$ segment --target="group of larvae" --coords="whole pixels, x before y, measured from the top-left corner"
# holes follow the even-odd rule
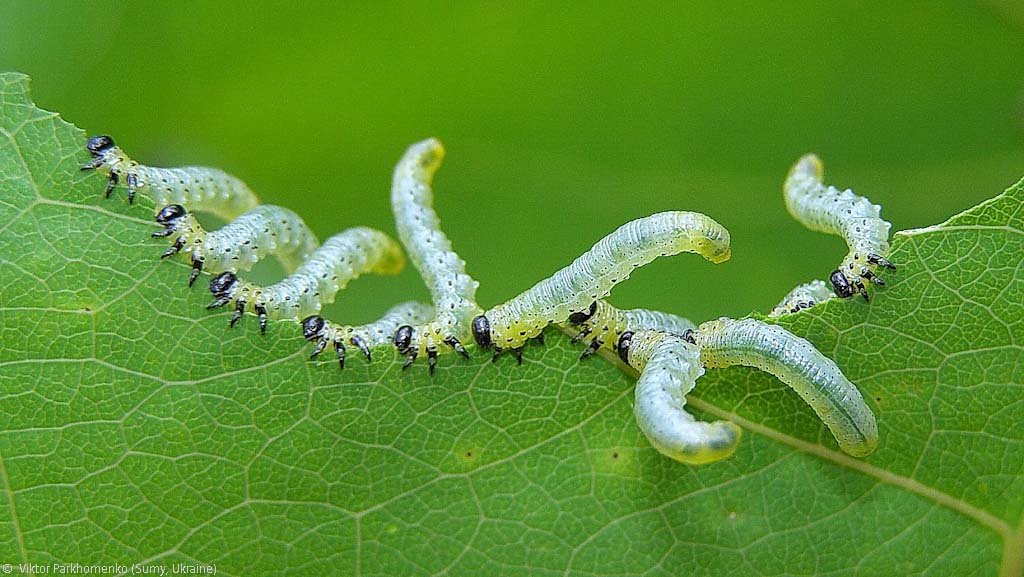
[[[605,300],[614,286],[629,278],[632,271],[660,257],[690,252],[716,264],[731,258],[730,233],[714,219],[696,212],[674,211],[658,213],[626,223],[603,238],[575,261],[506,302],[484,311],[476,302],[477,284],[445,234],[433,206],[432,178],[442,162],[445,150],[436,138],[411,145],[395,168],[390,199],[401,244],[380,230],[352,227],[320,243],[300,217],[286,208],[261,204],[243,181],[222,171],[205,167],[155,168],[132,161],[108,136],[95,136],[86,143],[92,159],[81,169],[99,171],[107,177],[106,197],[123,182],[130,202],[141,192],[157,205],[156,222],[163,227],[152,235],[170,241],[163,258],[185,255],[191,263],[190,287],[204,271],[214,275],[209,285],[214,301],[207,308],[232,307],[231,327],[250,311],[256,314],[261,331],[266,331],[268,318],[298,322],[305,338],[315,344],[312,358],[332,346],[343,369],[349,347],[355,347],[371,361],[373,349],[390,344],[405,358],[404,369],[424,355],[433,374],[440,353],[453,352],[469,357],[465,344],[472,340],[479,348],[512,352],[521,364],[523,347],[531,340],[541,341],[545,327],[555,325],[575,335],[574,342],[587,342],[581,360],[605,348],[638,372],[634,409],[636,422],[653,447],[668,457],[687,464],[711,463],[730,456],[738,446],[742,430],[730,421],[700,422],[686,410],[686,397],[707,368],[741,365],[765,370],[793,389],[827,426],[844,452],[859,457],[871,454],[878,445],[877,423],[861,394],[834,363],[807,341],[778,326],[755,319],[717,319],[699,325],[670,313],[641,309],[619,310]],[[868,295],[868,285],[885,285],[878,270],[896,268],[886,258],[890,224],[880,218],[879,207],[854,192],[824,185],[822,164],[815,155],[805,155],[795,163],[784,184],[785,204],[793,217],[812,230],[842,236],[850,250],[827,284],[818,280],[796,287],[769,314],[773,317],[796,312],[829,299]],[[405,266],[405,253],[422,276],[434,304],[403,301],[374,322],[356,327],[327,320],[318,314],[351,281],[365,273],[396,274]],[[275,284],[261,286],[238,276],[271,255],[278,259],[289,275]],[[206,231],[193,214],[206,212],[231,222],[218,230]]]

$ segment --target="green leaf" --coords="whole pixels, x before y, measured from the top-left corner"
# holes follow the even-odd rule
[[[933,228],[896,234],[891,259],[900,266],[869,306],[854,300],[830,303],[779,321],[829,354],[863,390],[878,417],[883,446],[867,460],[840,454],[827,431],[796,395],[768,375],[741,368],[712,371],[700,381],[692,403],[705,414],[734,419],[748,431],[733,459],[694,468],[664,459],[650,448],[634,424],[631,410],[632,378],[607,361],[576,362],[579,350],[554,333],[545,348],[530,348],[522,368],[506,357],[493,364],[481,353],[469,362],[447,356],[432,380],[422,366],[403,372],[391,351],[381,350],[372,366],[354,360],[342,375],[331,361],[310,363],[295,325],[274,322],[264,338],[251,318],[229,331],[226,314],[209,314],[205,290],[186,288],[187,265],[157,261],[164,244],[150,238],[152,206],[127,206],[122,193],[104,201],[102,178],[77,171],[87,159],[82,131],[30,103],[26,76],[3,74],[0,82],[0,563],[130,565],[214,564],[220,575],[339,574],[726,575],[1020,575],[1024,569],[1024,354],[1024,184]]]

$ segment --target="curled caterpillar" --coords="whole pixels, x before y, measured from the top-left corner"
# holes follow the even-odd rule
[[[495,347],[495,355],[506,349],[512,349],[519,359],[526,339],[537,336],[549,324],[566,322],[572,314],[588,312],[595,301],[606,297],[615,285],[627,279],[633,270],[650,262],[656,258],[686,252],[695,253],[714,263],[721,263],[731,256],[729,232],[714,220],[700,213],[674,211],[659,213],[629,222],[604,238],[572,263],[509,301],[491,309],[473,320],[474,339],[480,347]]]
[[[286,271],[291,272],[309,257],[319,244],[315,236],[296,213],[281,207],[270,205],[261,205],[243,214],[222,228],[209,232],[182,205],[172,204],[160,209],[155,219],[165,229],[153,233],[152,237],[170,237],[172,244],[160,257],[168,258],[182,251],[190,255],[192,267],[188,283],[191,287],[202,270],[214,273],[229,271],[248,270],[262,259],[272,255],[277,257]]]
[[[696,324],[685,318],[666,312],[644,309],[618,309],[604,300],[594,301],[588,310],[571,314],[568,319],[568,326],[578,331],[571,342],[577,343],[587,338],[591,339],[590,344],[580,356],[581,360],[588,358],[603,347],[614,352],[621,335],[628,331],[651,330],[680,335],[689,330],[696,328]]]
[[[735,450],[741,440],[742,430],[736,425],[728,421],[703,422],[697,420],[685,410],[686,396],[694,387],[697,379],[704,374],[698,349],[680,336],[657,331],[623,332],[618,342],[618,353],[621,359],[640,373],[636,384],[634,414],[639,427],[655,449],[672,459],[689,464],[705,464],[729,457]]]
[[[265,332],[268,318],[296,320],[319,312],[323,304],[332,303],[337,292],[346,286],[348,282],[365,273],[396,274],[404,268],[404,258],[399,244],[379,230],[363,227],[355,227],[331,237],[318,249],[292,274],[275,284],[265,287],[239,279],[233,272],[225,272],[211,279],[210,290],[216,299],[206,308],[213,309],[235,302],[235,311],[230,321],[232,327],[239,321],[250,303],[258,317],[261,332]]]
[[[755,367],[773,375],[797,392],[806,403],[811,406],[833,434],[843,451],[854,456],[861,457],[871,454],[877,447],[879,439],[876,420],[856,386],[847,379],[833,361],[824,356],[809,342],[790,333],[781,327],[752,319],[735,320],[722,318],[701,324],[696,330],[684,336],[699,348],[701,361],[709,368],[739,365]]]
[[[836,296],[828,287],[824,281],[815,280],[808,283],[799,285],[790,291],[774,308],[768,316],[773,318],[786,314],[795,313],[801,310],[815,306]]]
[[[822,184],[823,165],[816,155],[809,154],[800,158],[791,169],[784,185],[784,196],[787,208],[791,215],[809,229],[843,237],[849,248],[849,252],[840,265],[829,277],[836,295],[845,299],[859,292],[868,300],[865,282],[884,287],[885,281],[876,274],[877,267],[895,269],[894,265],[886,259],[889,249],[888,237],[891,224],[880,217],[880,207],[848,189],[841,191],[834,187]]]
[[[371,323],[359,326],[337,325],[317,315],[309,316],[302,321],[303,337],[316,345],[309,358],[315,358],[329,345],[334,345],[340,368],[344,369],[346,354],[346,343],[356,347],[365,355],[368,362],[372,360],[372,349],[392,342],[393,336],[398,327],[404,325],[419,325],[430,321],[434,314],[433,307],[412,300],[394,306],[379,319]]]
[[[461,342],[468,338],[470,322],[481,310],[474,298],[479,283],[465,272],[465,262],[453,251],[451,243],[441,229],[439,219],[433,208],[432,180],[444,157],[444,148],[437,139],[428,139],[410,146],[397,165],[394,174],[391,199],[399,237],[405,246],[411,261],[423,278],[430,293],[435,310],[435,316],[431,321],[417,325],[407,324],[398,328],[394,336],[394,345],[406,359],[403,368],[410,366],[420,354],[427,354],[431,375],[435,370],[439,346],[443,344],[467,358],[469,356]]]
[[[258,198],[241,180],[218,169],[192,166],[176,168],[158,168],[141,165],[126,154],[116,145],[111,137],[103,135],[90,138],[87,143],[87,149],[93,158],[81,170],[99,170],[107,174],[108,180],[105,191],[105,197],[109,197],[123,177],[127,189],[129,202],[133,203],[137,193],[141,192],[153,198],[157,208],[172,204],[180,204],[194,211],[207,212],[227,220],[231,220],[259,204]]]

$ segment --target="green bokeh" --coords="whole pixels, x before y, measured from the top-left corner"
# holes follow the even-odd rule
[[[615,303],[664,308],[700,319],[767,309],[795,283],[826,275],[845,252],[841,242],[806,231],[787,216],[779,191],[785,172],[799,154],[816,150],[825,160],[830,183],[853,187],[880,204],[897,230],[930,225],[1001,190],[1024,174],[1024,21],[1017,13],[983,3],[926,2],[800,3],[722,8],[717,4],[550,4],[324,3],[230,3],[6,2],[0,4],[0,68],[32,74],[35,101],[93,133],[109,133],[141,160],[158,166],[188,163],[218,165],[246,179],[265,201],[297,209],[322,237],[357,223],[393,230],[388,203],[390,170],[406,145],[429,135],[443,139],[450,155],[437,180],[437,202],[446,230],[482,285],[478,295],[485,306],[510,297],[585,250],[597,238],[629,219],[663,209],[697,209],[718,219],[733,232],[734,258],[718,268],[687,255],[655,263],[615,291]],[[353,321],[368,320],[400,298],[426,295],[413,270],[397,279],[361,279],[342,295],[339,305]]]

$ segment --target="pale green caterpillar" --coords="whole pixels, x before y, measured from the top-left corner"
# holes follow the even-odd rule
[[[173,204],[162,208],[156,217],[156,222],[164,226],[164,230],[154,232],[152,237],[170,237],[172,244],[160,257],[167,258],[182,251],[190,255],[192,267],[188,283],[190,287],[203,270],[213,273],[248,270],[262,259],[272,255],[277,257],[287,272],[295,271],[319,246],[318,240],[296,213],[278,206],[262,205],[252,209],[218,230],[207,232],[194,216],[179,204]]]
[[[871,454],[877,447],[879,439],[876,420],[856,386],[847,379],[833,361],[823,355],[809,342],[790,333],[781,327],[753,319],[736,320],[722,318],[701,324],[696,330],[683,336],[698,346],[701,361],[709,368],[739,365],[755,367],[773,375],[797,392],[827,426],[843,451],[853,456],[862,457]]]
[[[355,227],[331,237],[318,249],[292,274],[275,284],[264,287],[240,279],[232,272],[221,273],[210,282],[210,290],[216,299],[206,308],[218,308],[234,301],[235,311],[229,324],[233,327],[240,319],[250,303],[258,317],[261,332],[265,332],[268,318],[296,320],[319,312],[323,304],[332,303],[336,294],[354,279],[365,273],[396,274],[404,268],[404,256],[398,243],[382,232],[367,227]]]
[[[836,296],[828,287],[824,281],[816,280],[797,286],[781,300],[769,314],[769,318],[797,312],[828,300]]]
[[[480,347],[495,347],[495,355],[509,348],[521,359],[521,350],[527,339],[537,336],[549,324],[564,323],[575,313],[586,313],[595,302],[606,297],[615,285],[627,279],[633,270],[658,258],[685,252],[695,253],[714,263],[721,263],[731,257],[728,231],[714,220],[700,213],[675,211],[659,213],[629,222],[604,238],[572,263],[509,301],[491,309],[473,320],[473,335]]]
[[[742,431],[737,425],[728,421],[703,422],[697,420],[685,410],[686,396],[694,387],[697,379],[704,374],[699,349],[679,336],[658,331],[643,330],[624,333],[618,343],[618,352],[621,359],[640,373],[636,384],[634,413],[637,424],[654,448],[667,457],[688,464],[705,464],[724,459],[733,454],[741,439]]]
[[[387,344],[391,344],[396,330],[403,325],[417,325],[429,322],[434,314],[433,308],[425,304],[413,301],[401,303],[393,307],[377,320],[371,323],[359,326],[337,325],[317,315],[310,316],[302,321],[303,335],[306,340],[316,343],[310,358],[315,358],[329,345],[333,345],[340,368],[344,369],[346,354],[346,344],[353,345],[363,352],[368,362],[372,360],[372,349]]]
[[[193,211],[207,212],[227,220],[231,220],[259,204],[258,198],[241,180],[218,169],[192,166],[176,168],[158,168],[140,165],[116,146],[112,138],[106,135],[89,138],[86,148],[94,159],[80,168],[84,171],[98,169],[107,174],[108,180],[104,196],[109,197],[122,178],[127,186],[129,203],[133,202],[137,193],[141,192],[151,197],[158,208],[171,204],[182,205]]]
[[[792,168],[784,184],[784,196],[787,208],[792,216],[811,230],[842,236],[850,250],[838,269],[828,277],[838,297],[846,298],[858,293],[868,298],[865,281],[884,287],[884,282],[875,272],[878,266],[895,270],[894,265],[886,259],[889,249],[888,235],[891,225],[880,217],[880,207],[848,189],[841,191],[834,187],[822,184],[823,168],[821,161],[811,153],[800,158]]]
[[[653,330],[680,335],[689,330],[696,328],[696,324],[685,318],[666,312],[644,309],[619,309],[604,300],[598,300],[593,303],[587,311],[574,313],[569,316],[567,325],[578,332],[571,342],[577,343],[587,338],[591,339],[589,346],[580,356],[581,360],[588,358],[603,347],[614,352],[622,334],[628,331]]]
[[[394,334],[394,343],[399,352],[407,358],[403,368],[407,368],[420,354],[427,353],[431,375],[435,369],[439,346],[443,344],[467,358],[469,356],[461,342],[469,337],[470,322],[481,310],[474,298],[479,283],[465,272],[465,263],[452,248],[451,243],[440,227],[440,221],[433,207],[432,179],[444,156],[444,148],[437,139],[429,139],[412,145],[398,163],[394,173],[391,200],[399,236],[409,254],[410,259],[423,278],[430,293],[435,310],[434,318],[426,323],[401,325]]]

